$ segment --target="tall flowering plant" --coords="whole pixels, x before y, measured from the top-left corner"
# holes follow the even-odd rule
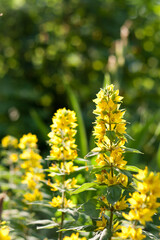
[[[42,171],[42,166],[41,161],[42,157],[40,156],[37,144],[38,141],[37,136],[30,133],[26,134],[28,135],[23,135],[23,136],[20,140],[18,147],[23,151],[20,155],[20,159],[23,161],[20,167],[24,170],[24,174],[22,176],[22,183],[27,185],[27,191],[24,195],[24,200],[30,202],[36,201],[38,200],[42,200],[43,196],[39,189],[41,185],[40,181],[44,180],[44,174]]]
[[[134,149],[127,148],[125,145],[128,138],[132,138],[126,133],[126,121],[124,118],[125,110],[120,108],[123,97],[119,96],[119,91],[114,89],[114,85],[110,85],[98,92],[97,97],[94,101],[96,104],[96,108],[93,113],[97,116],[94,125],[93,135],[95,136],[95,141],[96,147],[85,157],[96,157],[92,172],[94,173],[95,181],[83,184],[82,186],[73,192],[73,194],[78,194],[86,190],[96,190],[96,194],[86,203],[82,207],[84,213],[90,217],[92,221],[90,225],[86,226],[81,226],[81,229],[91,232],[95,232],[92,240],[105,239],[109,240],[118,239],[138,240],[146,238],[147,233],[144,229],[146,222],[151,221],[154,214],[159,206],[158,200],[159,196],[159,191],[154,189],[156,182],[159,183],[160,179],[159,175],[149,174],[147,168],[143,171],[133,166],[128,166],[125,157],[125,152],[130,152],[141,153]],[[132,173],[139,172],[137,175]]]
[[[77,145],[75,144],[76,126],[77,126],[76,119],[77,121],[74,111],[68,110],[64,108],[58,110],[53,117],[52,122],[53,122],[51,126],[51,131],[48,136],[50,137],[49,143],[51,147],[50,154],[51,155],[47,158],[52,161],[52,163],[48,170],[49,176],[48,184],[50,188],[54,193],[52,200],[48,203],[54,208],[55,208],[61,212],[60,221],[57,225],[60,231],[58,237],[59,240],[62,240],[62,231],[61,231],[64,227],[64,221],[67,213],[69,213],[74,217],[72,218],[78,219],[75,215],[73,210],[71,210],[75,205],[70,198],[69,193],[72,190],[77,187],[77,182],[76,178],[71,176],[72,173],[79,170],[78,166],[74,166],[74,161],[77,157]],[[73,238],[73,233],[70,237],[63,239],[80,239],[78,234]]]

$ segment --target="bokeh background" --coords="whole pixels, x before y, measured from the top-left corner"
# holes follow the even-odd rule
[[[128,142],[128,147],[136,148],[143,152],[143,155],[130,154],[126,156],[128,163],[142,167],[146,165],[155,170],[160,170],[160,149],[159,145],[160,135],[160,61],[160,1],[153,0],[28,0],[0,0],[0,12],[4,14],[0,18],[0,134],[0,138],[10,134],[19,138],[24,134],[30,132],[38,136],[41,151],[45,155],[49,148],[46,142],[53,114],[59,108],[65,107],[75,110],[77,114],[79,125],[77,141],[79,146],[79,155],[84,156],[93,146],[92,129],[94,104],[92,101],[101,87],[112,82],[120,90],[120,94],[124,96],[123,106],[126,110],[126,118],[128,123],[128,133],[136,140]]]

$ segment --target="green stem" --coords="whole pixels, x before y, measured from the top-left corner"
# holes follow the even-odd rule
[[[109,240],[113,239],[112,238],[112,227],[113,217],[113,213],[114,209],[112,205],[110,211],[111,212],[110,215],[109,230],[110,235]],[[111,172],[111,176],[113,177],[114,173],[112,163],[110,168]],[[110,115],[109,117],[109,129],[111,132],[112,127],[111,129]],[[110,139],[110,148],[111,146],[110,155],[112,151],[112,145],[113,143]]]
[[[62,184],[63,184],[62,187],[62,207],[61,205],[62,210],[61,221],[60,226],[60,230],[63,229],[63,225],[65,213],[64,214],[63,210],[65,207],[65,188],[64,184],[65,180],[65,174],[63,175]],[[60,231],[59,234],[58,240],[62,240],[62,231]],[[65,161],[64,159],[63,161],[63,172],[65,173],[64,169]]]
[[[111,211],[110,218],[109,229],[110,235],[109,240],[113,239],[112,238],[111,231],[112,233],[112,229],[113,215],[114,209],[112,205],[110,211]]]

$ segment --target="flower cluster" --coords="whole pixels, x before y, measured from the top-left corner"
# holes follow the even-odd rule
[[[22,151],[22,153],[20,155],[20,159],[24,160],[23,161],[22,165],[21,163],[21,168],[25,170],[25,173],[22,180],[22,183],[26,184],[29,191],[25,194],[24,195],[25,200],[32,202],[32,201],[41,200],[42,198],[42,193],[38,190],[40,186],[40,181],[44,179],[44,175],[42,172],[42,168],[41,161],[42,157],[39,155],[38,151],[37,142],[38,140],[36,136],[30,133],[28,134],[23,136],[20,140],[19,147]]]
[[[75,138],[76,131],[75,129],[77,125],[76,122],[76,116],[74,112],[75,111],[67,110],[64,108],[58,110],[55,114],[52,119],[53,123],[51,126],[51,131],[48,135],[50,139],[49,141],[51,148],[49,159],[55,161],[49,168],[49,177],[53,177],[53,183],[49,178],[48,183],[49,187],[50,185],[51,191],[60,192],[54,196],[49,204],[53,207],[64,209],[65,208],[70,208],[74,207],[73,202],[69,199],[67,199],[66,194],[68,191],[77,187],[77,180],[74,178],[70,178],[69,175],[79,167],[74,166],[73,162],[77,157],[77,149],[76,151],[77,146],[75,143]],[[61,229],[63,225],[64,216],[64,212],[62,210],[62,215],[60,227]],[[59,239],[62,239],[61,232]]]
[[[108,195],[99,197],[101,209],[99,218],[96,222],[96,231],[103,231],[103,229],[107,229],[109,236],[114,236],[119,228],[119,221],[113,221],[114,217],[113,216],[116,211],[122,211],[128,208],[127,200],[125,195],[123,195],[122,189],[127,188],[129,184],[128,177],[123,171],[127,163],[124,159],[125,148],[126,138],[126,122],[124,118],[125,110],[121,110],[120,108],[123,97],[119,96],[119,91],[114,89],[114,85],[110,85],[103,89],[98,92],[97,97],[94,101],[96,104],[96,108],[93,113],[96,115],[96,119],[94,127],[93,135],[95,136],[95,140],[96,146],[88,156],[97,155],[96,160],[97,168],[95,168],[96,183],[100,186],[106,186],[108,190],[107,191]],[[106,211],[110,211],[110,216],[108,219],[106,216]],[[117,198],[113,201],[112,197],[110,197],[113,193]]]
[[[126,141],[125,132],[126,134],[126,122],[123,118],[125,111],[120,109],[120,104],[123,98],[123,97],[119,96],[119,91],[117,90],[115,91],[113,85],[110,85],[104,89],[101,89],[97,95],[97,97],[94,101],[96,104],[96,108],[93,113],[96,114],[96,120],[93,135],[95,136],[96,142],[97,147],[92,150],[94,152],[98,152],[98,155],[96,159],[97,164],[102,167],[110,167],[110,172],[105,171],[107,170],[102,170],[101,174],[96,174],[97,182],[100,184],[105,184],[109,186],[111,185],[120,184],[127,186],[128,182],[128,177],[120,173],[118,176],[115,175],[113,169],[115,167],[120,169],[124,168],[127,162],[125,161],[123,156],[124,150],[124,145]]]
[[[93,113],[97,115],[93,134],[95,136],[97,148],[92,150],[99,152],[98,156],[96,160],[98,165],[105,166],[109,166],[122,168],[128,163],[124,160],[123,153],[123,147],[126,141],[125,132],[126,134],[126,122],[123,118],[125,111],[120,109],[120,103],[123,98],[119,94],[118,90],[115,91],[113,85],[109,85],[106,89],[101,89],[97,95],[97,97],[94,101],[96,104],[96,108]]]
[[[17,138],[16,138],[12,136],[9,135],[5,136],[2,140],[2,146],[3,148],[7,148],[11,147],[16,148],[18,147],[18,142]]]
[[[123,217],[127,220],[131,222],[131,225],[128,226],[130,227],[122,226],[121,230],[123,230],[118,235],[123,239],[128,239],[130,236],[133,240],[146,238],[146,237],[142,232],[142,228],[137,227],[134,223],[138,221],[140,224],[145,226],[147,222],[152,221],[152,218],[155,213],[157,213],[157,208],[160,207],[160,203],[158,202],[158,198],[160,198],[160,175],[159,173],[155,174],[152,172],[148,173],[148,169],[147,167],[143,170],[139,170],[139,172],[135,177],[137,178],[136,187],[135,191],[128,200],[128,201],[130,205],[130,210],[128,214],[123,213]]]
[[[51,126],[51,131],[48,136],[49,136],[50,140],[49,141],[51,145],[51,148],[50,155],[53,160],[74,160],[77,156],[77,150],[76,152],[77,144],[76,146],[75,141],[74,137],[76,133],[75,127],[77,126],[76,121],[76,117],[74,112],[63,108],[64,109],[59,109],[55,114],[52,119],[53,123]]]
[[[49,142],[51,146],[50,157],[50,159],[57,161],[58,161],[57,164],[52,164],[49,168],[50,173],[49,176],[54,177],[54,182],[56,183],[50,183],[52,182],[48,181],[48,185],[50,186],[52,191],[57,191],[60,189],[72,189],[76,187],[76,182],[77,182],[75,178],[65,180],[65,177],[76,170],[77,166],[73,166],[73,160],[77,158],[77,153],[75,141],[74,137],[76,133],[75,127],[77,126],[76,121],[76,117],[74,112],[63,108],[64,109],[59,109],[55,114],[52,119],[53,123],[51,126],[51,131],[48,135],[50,138]],[[73,203],[65,198],[63,199],[59,196],[52,198],[52,202],[50,202],[51,206],[56,207],[61,207],[63,202],[64,207],[73,207]],[[59,179],[60,174],[63,177]]]
[[[11,237],[9,235],[9,228],[10,227],[6,226],[5,222],[1,222],[0,225],[0,239],[3,240],[11,240]]]
[[[5,159],[5,163],[7,163],[7,165],[11,165],[17,162],[18,160],[18,155],[17,151],[18,143],[18,139],[12,136],[8,135],[6,136],[2,139],[1,144],[4,150],[3,153]]]
[[[62,239],[65,240],[86,240],[86,237],[82,237],[82,238],[79,237],[79,233],[74,234],[74,232],[70,237],[66,236]]]

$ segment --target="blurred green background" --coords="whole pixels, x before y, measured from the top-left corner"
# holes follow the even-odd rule
[[[133,147],[142,151],[145,155],[126,155],[127,162],[142,167],[146,165],[155,170],[160,170],[160,149],[159,145],[160,135],[160,62],[160,1],[153,0],[29,0],[0,0],[0,12],[4,13],[0,18],[0,103],[0,138],[8,134],[19,137],[26,133],[30,132],[37,134],[42,152],[48,152],[47,139],[47,134],[50,130],[51,119],[56,109],[64,107],[74,109],[77,113],[79,125],[77,141],[79,145],[79,155],[83,156],[93,147],[92,130],[92,122],[94,122],[94,116],[92,112],[95,107],[92,101],[101,87],[108,83],[114,83],[120,90],[120,94],[124,96],[123,107],[127,109],[126,116],[128,123],[128,133],[136,140],[128,142],[128,147]]]

